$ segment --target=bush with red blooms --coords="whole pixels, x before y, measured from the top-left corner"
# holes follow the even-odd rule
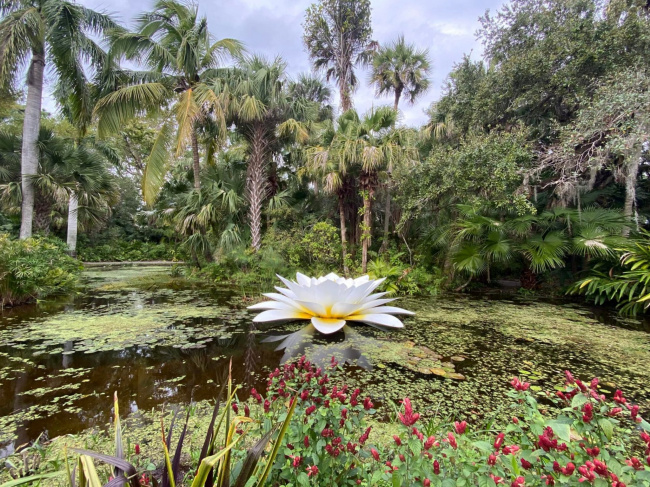
[[[250,399],[264,405],[266,427],[283,420],[291,398],[298,396],[298,403],[281,449],[274,465],[269,484],[278,483],[282,485],[358,485],[357,481],[363,479],[359,452],[367,443],[372,429],[365,425],[364,416],[375,413],[370,397],[361,396],[360,389],[352,389],[339,381],[339,367],[333,358],[328,367],[323,369],[313,365],[302,356],[296,363],[287,364],[271,373],[268,380],[266,402],[256,391]]]
[[[299,401],[271,475],[269,485],[383,486],[494,487],[501,485],[515,487],[567,485],[602,487],[650,486],[650,424],[641,418],[638,406],[632,405],[619,390],[610,400],[599,392],[597,378],[586,384],[566,372],[566,387],[554,394],[547,393],[544,406],[540,408],[527,383],[513,378],[510,409],[516,415],[502,428],[472,432],[466,421],[455,423],[431,436],[426,436],[420,429],[420,416],[409,399],[405,397],[398,417],[400,431],[387,446],[368,442],[370,431],[363,418],[373,412],[371,399],[337,382],[337,367],[335,363],[326,371],[314,367],[303,358],[272,373],[269,379],[269,397],[266,401],[254,391],[251,400],[264,404],[266,428],[283,418],[291,398],[297,395]]]

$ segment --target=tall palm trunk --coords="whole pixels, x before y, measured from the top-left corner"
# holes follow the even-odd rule
[[[342,252],[342,263],[345,275],[348,276],[349,272],[347,265],[347,234],[345,212],[345,192],[343,188],[341,188],[338,193],[338,200],[340,223],[341,242]]]
[[[191,133],[191,140],[193,160],[193,167],[194,187],[196,190],[200,190],[200,164],[198,142],[195,130],[196,129],[192,128]]]
[[[362,272],[366,274],[367,270],[368,250],[371,243],[371,226],[372,220],[371,209],[372,201],[374,197],[375,186],[374,181],[376,179],[377,175],[373,173],[367,173],[364,171],[361,176],[361,186],[363,193],[363,204],[364,210],[362,234]]]
[[[266,132],[263,126],[261,124],[254,126],[247,175],[247,187],[246,189],[249,206],[248,216],[251,233],[252,243],[252,247],[256,252],[261,248],[261,219],[262,203],[265,197],[267,181],[265,174],[265,162],[267,150]]]
[[[38,139],[40,128],[43,83],[45,62],[44,49],[33,49],[32,58],[27,77],[27,95],[24,118],[22,147],[21,170],[22,196],[21,220],[20,239],[32,237],[32,229],[35,197],[32,177],[37,174],[39,157],[38,144]]]
[[[385,216],[382,246],[379,251],[380,254],[386,252],[388,245],[390,226],[391,200],[391,176],[389,171],[388,176],[388,180],[386,184]],[[394,110],[398,112],[399,103],[403,89],[403,87],[396,87],[395,92]]]
[[[342,112],[346,112],[352,108],[352,103],[351,99],[350,88],[347,83],[341,79],[339,88]]]
[[[624,169],[625,173],[625,195],[624,214],[628,221],[632,220],[634,212],[634,207],[636,199],[636,187],[638,171],[640,165],[641,155],[640,153],[637,157],[631,157]],[[625,227],[622,233],[625,237],[629,236],[630,231],[630,227]]]
[[[70,194],[69,200],[68,213],[67,238],[68,253],[73,257],[76,257],[76,252],[78,228],[78,198],[75,192]]]

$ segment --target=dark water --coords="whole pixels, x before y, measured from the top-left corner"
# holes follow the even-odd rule
[[[353,364],[347,369],[350,381],[365,387],[380,405],[407,395],[427,403],[430,409],[450,417],[457,415],[474,419],[491,414],[500,407],[499,398],[512,375],[524,376],[539,388],[561,383],[561,371],[567,367],[584,376],[601,375],[615,387],[629,385],[637,399],[649,405],[650,391],[645,388],[650,360],[650,340],[645,323],[620,320],[610,312],[574,305],[506,300],[499,296],[405,299],[401,304],[417,313],[402,332],[391,334],[360,325],[328,338],[314,336],[300,324],[254,327],[245,309],[247,301],[239,290],[191,288],[174,284],[159,286],[154,278],[151,286],[125,287],[110,284],[168,272],[164,269],[137,268],[88,272],[89,287],[85,292],[46,303],[5,310],[0,315],[0,457],[41,435],[50,438],[95,427],[104,427],[110,419],[113,392],[118,390],[122,414],[215,397],[226,378],[230,360],[235,382],[264,391],[264,375],[289,357],[307,353],[312,359],[326,361],[333,354]],[[631,354],[626,357],[614,349],[608,356],[607,336]],[[539,324],[550,323],[547,331],[538,336]],[[584,326],[593,332],[593,339],[584,335]]]

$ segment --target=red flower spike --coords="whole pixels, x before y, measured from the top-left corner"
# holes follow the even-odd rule
[[[532,464],[526,460],[522,458],[521,457],[520,462],[523,468],[527,470],[531,468],[532,468]]]
[[[135,448],[135,454],[138,455],[140,454],[140,446],[139,444],[135,444],[134,450]]]
[[[460,422],[456,421],[455,423],[454,421],[454,427],[457,434],[461,435],[465,433],[467,426],[467,422],[465,421]]]
[[[306,470],[309,478],[310,477],[317,475],[319,470],[318,471],[318,467],[314,465],[314,466],[307,467]]]
[[[393,438],[397,446],[401,446],[402,444],[400,437],[396,435],[393,435]]]
[[[404,398],[402,402],[404,406],[404,413],[399,413],[398,416],[400,420],[405,426],[409,427],[413,425],[419,419],[420,415],[419,413],[413,413],[412,406],[409,398]]]
[[[505,435],[504,433],[499,433],[497,436],[497,437],[494,442],[494,446],[495,450],[499,450],[501,447],[503,443]]]
[[[371,453],[375,461],[379,461],[379,454],[377,450],[373,448],[371,448]]]
[[[440,473],[440,465],[438,461],[439,460],[434,460],[433,465],[434,473],[435,475],[439,475]]]

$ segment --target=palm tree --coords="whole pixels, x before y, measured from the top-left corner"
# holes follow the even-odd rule
[[[313,120],[318,116],[319,104],[302,97],[292,97],[287,87],[287,81],[285,73],[286,63],[278,57],[272,63],[259,56],[254,56],[241,61],[236,69],[232,71],[227,85],[220,91],[215,86],[214,91],[220,94],[225,91],[231,91],[231,115],[237,130],[248,144],[248,161],[246,183],[246,198],[249,206],[248,213],[248,222],[251,230],[252,248],[256,251],[261,247],[261,221],[262,203],[268,195],[268,181],[266,174],[269,163],[287,141],[294,140],[299,142],[307,140],[308,134],[307,127],[299,121]]]
[[[46,65],[52,67],[51,71],[57,84],[64,84],[76,95],[78,105],[87,102],[83,95],[88,78],[84,70],[85,64],[94,67],[95,73],[99,73],[107,60],[105,53],[92,38],[118,26],[110,17],[67,0],[17,0],[2,3],[0,10],[3,18],[0,22],[0,83],[15,83],[22,72],[23,65],[28,61],[27,78],[27,94],[23,127],[21,169],[22,203],[20,238],[28,238],[32,235],[35,195],[32,180],[38,169],[39,152],[38,148],[44,75]]]
[[[214,42],[209,34],[206,17],[198,17],[198,6],[173,0],[158,0],[151,11],[140,15],[135,33],[120,29],[112,32],[112,55],[143,63],[150,71],[131,75],[127,77],[131,82],[117,87],[98,102],[96,112],[99,116],[98,131],[100,136],[118,131],[124,122],[142,112],[159,113],[172,102],[173,121],[167,117],[163,122],[147,160],[143,180],[143,193],[145,199],[150,205],[158,195],[167,172],[174,127],[176,131],[175,153],[178,157],[190,144],[192,153],[194,188],[200,190],[200,161],[198,133],[199,126],[211,117],[220,129],[216,140],[222,141],[226,135],[226,114],[228,99],[228,91],[221,91],[218,96],[209,86],[224,73],[218,68],[226,58],[239,56],[243,51],[242,43],[233,39],[224,39]]]
[[[394,127],[397,116],[397,112],[387,106],[369,111],[362,119],[355,110],[349,110],[339,118],[337,131],[326,136],[327,149],[315,149],[313,155],[315,164],[331,180],[330,187],[343,190],[346,177],[351,168],[355,168],[359,174],[359,185],[363,199],[362,250],[362,272],[367,272],[368,251],[372,233],[372,214],[371,207],[375,191],[379,184],[380,171],[391,170],[395,165],[414,160],[417,156],[411,131],[406,129],[398,129]],[[344,220],[341,198],[345,193],[340,192],[339,205],[341,219]],[[344,234],[345,227],[343,223],[341,229],[343,246],[345,249]]]
[[[373,57],[370,79],[370,83],[375,86],[377,96],[394,94],[394,110],[398,112],[400,99],[404,96],[411,105],[423,94],[429,89],[431,65],[427,49],[419,50],[412,44],[407,44],[403,36],[399,36],[397,40],[386,46],[381,47]],[[384,226],[384,236],[380,252],[387,250],[390,223],[391,203],[391,189],[389,180],[386,185],[385,215]]]
[[[403,95],[410,104],[414,104],[417,99],[429,89],[430,82],[429,78],[431,67],[428,50],[419,50],[412,44],[407,44],[403,36],[399,36],[397,40],[386,46],[381,47],[373,57],[370,79],[370,83],[375,86],[377,96],[394,95],[394,110],[398,110],[400,101]]]
[[[321,0],[316,4],[311,5],[306,12],[303,40],[315,70],[325,72],[327,81],[335,80],[339,88],[342,113],[352,108],[351,94],[357,85],[358,80],[354,71],[355,66],[367,65],[377,45],[370,37],[372,33],[370,0]]]

